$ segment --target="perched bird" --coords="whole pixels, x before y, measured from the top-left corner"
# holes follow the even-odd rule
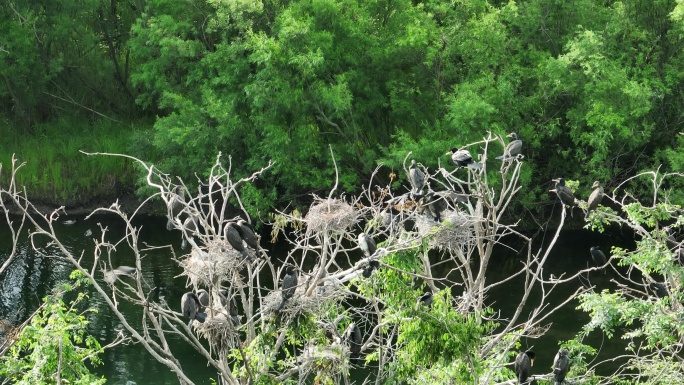
[[[496,157],[496,159],[506,161],[510,161],[518,157],[521,151],[522,147],[522,142],[516,132],[513,132],[507,135],[507,137],[514,139],[505,147],[503,155]]]
[[[425,196],[423,200],[423,204],[428,210],[437,223],[442,221],[441,214],[448,208],[448,204],[446,198],[442,194],[429,191]]]
[[[361,332],[358,326],[354,321],[347,328],[343,336],[343,341],[349,346],[351,358],[357,358],[361,352],[362,342],[362,337]]]
[[[359,247],[364,253],[368,257],[372,256],[376,252],[377,248],[376,244],[372,237],[363,232],[358,235],[358,243]]]
[[[288,265],[285,270],[286,272],[285,276],[282,278],[281,283],[282,299],[281,303],[278,308],[278,312],[284,307],[287,300],[293,297],[297,287],[298,283],[298,278],[294,266]]]
[[[116,282],[118,276],[129,276],[134,277],[136,274],[136,268],[129,266],[120,266],[110,271],[104,271],[104,281],[111,285]]]
[[[591,256],[593,260],[598,266],[602,266],[606,264],[607,259],[605,255],[600,249],[598,246],[592,246],[590,249]],[[605,268],[601,268],[601,272],[602,270],[605,274]]]
[[[654,293],[658,298],[663,298],[670,295],[665,285],[661,283],[655,282],[653,282],[649,284],[649,287]]]
[[[587,217],[591,211],[596,210],[604,195],[604,189],[600,185],[598,181],[595,181],[592,186],[592,191],[587,201]]]
[[[533,351],[527,351],[525,352],[520,352],[517,356],[514,363],[514,369],[518,379],[518,384],[523,384],[527,382],[527,378],[529,377],[531,368],[533,366],[536,355]]]
[[[419,297],[416,305],[417,307],[424,306],[430,308],[433,302],[433,294],[431,291],[427,291]]]
[[[256,251],[259,246],[258,242],[258,238],[250,224],[244,220],[241,219],[237,221],[237,228],[242,238],[248,246]]]
[[[222,304],[224,308],[227,308],[231,319],[232,324],[236,327],[240,325],[241,321],[241,318],[238,313],[237,308],[234,300],[230,298],[228,291],[224,289],[219,292],[220,299]]]
[[[188,292],[182,295],[181,302],[181,307],[183,316],[189,319],[190,324],[194,319],[202,323],[206,320],[206,314],[199,311],[201,304],[199,299],[196,293]]]
[[[169,194],[167,204],[167,213],[168,217],[166,226],[167,230],[172,230],[174,221],[177,216],[181,214],[185,205],[185,200],[184,196],[185,190],[183,186],[175,186]]]
[[[412,187],[411,194],[414,195],[422,195],[423,188],[425,184],[425,174],[417,167],[415,159],[411,159],[411,165],[409,168],[409,180]]]
[[[184,220],[182,225],[183,233],[182,241],[181,246],[182,249],[187,249],[189,245],[188,237],[193,237],[198,231],[199,214],[196,210],[192,210],[189,216]]]
[[[252,258],[247,251],[243,243],[243,239],[240,234],[239,227],[236,223],[232,222],[228,222],[224,228],[224,235],[226,239],[233,249],[241,253],[244,258],[251,260]]]
[[[460,167],[467,167],[473,169],[482,169],[482,164],[474,161],[469,151],[465,149],[459,149],[454,147],[449,151],[445,154],[451,154],[451,158],[454,164]]]
[[[568,355],[568,350],[563,348],[558,351],[558,352],[554,359],[553,370],[555,385],[561,385],[565,378],[569,370],[570,365],[570,361]]]
[[[569,206],[571,210],[571,217],[572,215],[572,208],[575,204],[575,198],[570,188],[566,186],[564,178],[559,178],[552,180],[557,183],[555,185],[555,191],[557,195],[563,204]]]
[[[373,260],[369,262],[369,263],[363,270],[361,275],[365,278],[369,278],[372,274],[373,271],[379,268],[379,263],[377,260]]]
[[[196,294],[199,300],[201,306],[205,308],[209,306],[209,296],[208,292],[204,289],[199,289]]]

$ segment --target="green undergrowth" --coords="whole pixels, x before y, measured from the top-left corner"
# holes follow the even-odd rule
[[[22,128],[9,128],[10,133],[2,145],[3,149],[0,153],[0,161],[2,168],[0,183],[7,183],[10,177],[13,153],[18,165],[23,163],[16,176],[17,185],[29,191],[29,198],[62,205],[82,204],[97,198],[115,197],[126,191],[132,191],[138,172],[131,161],[120,157],[86,155],[79,151],[129,154],[131,147],[130,138],[140,137],[140,133],[144,128],[109,121],[87,122],[76,122],[63,120],[38,126],[28,132]]]

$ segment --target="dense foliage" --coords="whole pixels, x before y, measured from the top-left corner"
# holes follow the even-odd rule
[[[66,283],[60,286],[60,292],[56,292],[44,298],[42,307],[29,319],[16,338],[8,353],[0,357],[0,375],[3,379],[3,384],[29,385],[34,384],[104,384],[106,380],[92,374],[86,362],[96,365],[101,363],[98,355],[103,351],[96,337],[89,334],[87,314],[96,311],[92,309],[81,310],[87,297],[79,287],[74,300],[65,303],[63,296],[81,285],[81,281],[88,283],[81,278],[73,284]],[[80,277],[79,272],[74,272],[72,278]]]
[[[328,189],[334,172],[331,150],[339,163],[342,188],[356,192],[379,160],[395,170],[408,150],[433,169],[440,160],[433,155],[483,137],[488,129],[500,135],[515,130],[525,142],[523,152],[530,166],[523,176],[527,188],[520,200],[527,208],[545,198],[549,179],[559,176],[579,180],[584,194],[596,178],[609,189],[639,171],[665,164],[669,168],[681,168],[683,139],[679,138],[684,60],[682,4],[676,0],[578,1],[536,0],[524,1],[407,1],[380,2],[317,0],[228,2],[219,0],[184,2],[169,0],[88,2],[45,1],[7,2],[0,5],[0,30],[6,38],[0,45],[0,115],[15,137],[74,135],[61,132],[67,123],[85,134],[99,129],[102,120],[114,120],[128,139],[131,123],[148,128],[117,150],[139,155],[188,180],[196,170],[209,170],[214,153],[230,154],[237,175],[275,160],[275,165],[245,197],[249,205],[263,209],[301,196],[301,192]],[[58,158],[40,169],[47,174],[61,174],[52,166],[66,161]],[[120,178],[128,172],[120,167],[110,171]],[[65,159],[83,157],[68,148]],[[102,150],[84,143],[85,150]],[[389,179],[389,170],[379,177]]]

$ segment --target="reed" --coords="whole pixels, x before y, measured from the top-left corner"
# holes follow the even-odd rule
[[[145,129],[106,121],[100,121],[93,123],[83,123],[64,120],[37,127],[32,133],[27,134],[24,129],[10,128],[10,133],[3,149],[0,153],[0,161],[3,165],[3,171],[0,177],[0,183],[7,182],[13,153],[20,162],[26,163],[17,176],[17,181],[20,186],[25,186],[31,198],[51,203],[68,205],[83,204],[97,198],[112,198],[133,190],[136,179],[137,172],[131,162],[123,158],[102,156],[89,156],[82,154],[80,150],[91,152],[128,153],[132,147],[129,139],[133,133]]]

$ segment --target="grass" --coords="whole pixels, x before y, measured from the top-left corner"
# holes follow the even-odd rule
[[[26,187],[30,198],[61,205],[83,204],[95,198],[110,198],[133,190],[138,172],[129,160],[119,157],[83,155],[79,150],[91,152],[129,153],[131,147],[130,138],[142,128],[102,120],[94,123],[63,120],[35,127],[33,132],[28,133],[22,128],[11,128],[0,152],[0,161],[3,165],[0,183],[6,183],[10,175],[12,153],[24,165],[17,174],[18,185]]]

